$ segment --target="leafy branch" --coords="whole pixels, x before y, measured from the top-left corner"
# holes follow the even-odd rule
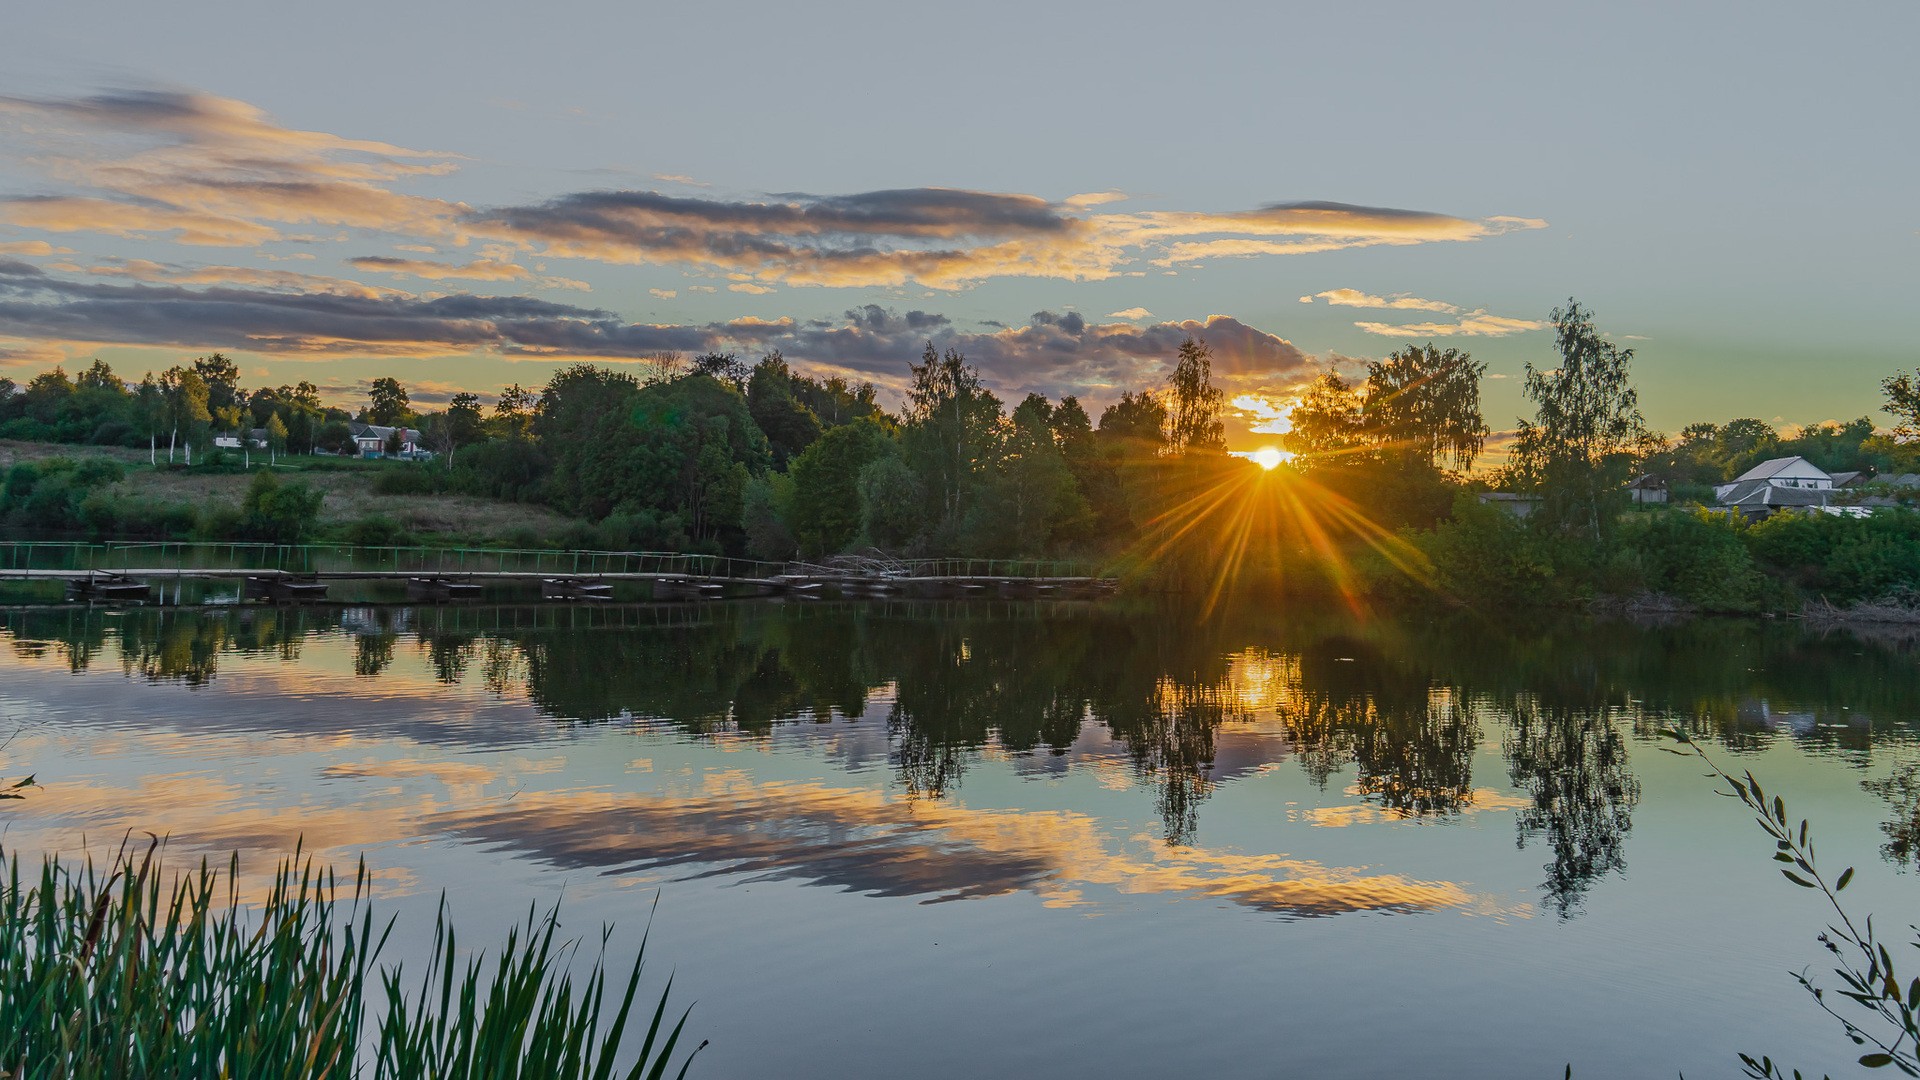
[[[1767,794],[1750,770],[1738,778],[1726,772],[1681,729],[1664,732],[1682,745],[1705,765],[1732,789],[1719,794],[1737,798],[1755,814],[1755,820],[1775,842],[1774,856],[1784,877],[1797,886],[1822,892],[1837,918],[1818,939],[1832,957],[1841,985],[1831,996],[1853,1003],[1849,1014],[1843,1014],[1830,999],[1829,988],[1816,984],[1804,969],[1793,976],[1822,1009],[1842,1024],[1844,1032],[1856,1045],[1869,1048],[1858,1063],[1869,1068],[1894,1067],[1907,1076],[1920,1077],[1920,977],[1901,987],[1892,953],[1876,934],[1871,915],[1858,924],[1839,898],[1855,874],[1850,866],[1830,880],[1819,868],[1807,820],[1792,825],[1782,796]],[[1769,1057],[1740,1054],[1747,1076],[1759,1080],[1786,1080],[1789,1073]],[[1920,926],[1915,926],[1913,946],[1920,949]],[[1803,1080],[1800,1070],[1791,1071],[1794,1080]]]

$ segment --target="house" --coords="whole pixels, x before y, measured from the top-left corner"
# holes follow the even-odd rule
[[[265,428],[250,428],[246,434],[246,445],[254,449],[266,449],[268,445],[268,436]],[[239,434],[228,434],[224,435],[216,435],[213,441],[215,447],[227,449],[242,449],[242,443]]]
[[[1730,482],[1714,487],[1716,499],[1723,507],[1738,511],[1750,519],[1762,519],[1782,509],[1826,507],[1832,504],[1835,490],[1834,477],[1800,456],[1773,459],[1760,463]]]
[[[1475,495],[1481,504],[1495,506],[1514,517],[1524,519],[1530,516],[1538,507],[1542,501],[1541,497],[1507,492],[1480,492]]]
[[[358,449],[359,456],[367,458],[379,458],[387,456],[387,449],[395,434],[399,434],[400,439],[399,458],[409,460],[431,457],[431,453],[421,446],[421,433],[414,429],[368,424],[356,421],[349,424],[350,433]]]
[[[1649,474],[1637,477],[1627,485],[1628,493],[1635,504],[1665,504],[1669,497],[1666,482]]]
[[[1728,501],[1728,494],[1738,489],[1744,493],[1751,491],[1751,485],[1762,484],[1774,488],[1811,491],[1831,491],[1835,486],[1833,476],[1799,456],[1767,460],[1751,468],[1729,483],[1715,486],[1715,497],[1724,504]]]
[[[1871,471],[1842,471],[1832,473],[1833,488],[1838,489],[1860,487],[1875,482],[1876,478]]]

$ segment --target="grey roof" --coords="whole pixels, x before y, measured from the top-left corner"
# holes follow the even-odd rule
[[[391,437],[396,430],[402,431],[404,440],[418,442],[421,436],[419,431],[412,429],[399,429],[389,426],[375,425],[354,421],[349,424],[350,432],[354,438],[378,438],[383,441]]]
[[[1628,489],[1665,490],[1667,485],[1664,480],[1657,478],[1650,474],[1644,474],[1634,479],[1626,485]]]
[[[1542,500],[1540,496],[1507,492],[1480,492],[1477,497],[1483,502],[1538,502]]]
[[[1910,473],[1900,473],[1877,478],[1875,482],[1893,487],[1909,489],[1920,488],[1920,474]]]
[[[1820,470],[1802,457],[1798,455],[1772,459],[1759,463],[1736,478],[1733,482],[1738,483],[1746,481],[1767,479],[1784,471],[1796,462],[1805,464],[1810,468],[1825,475],[1824,470]]]
[[[1721,505],[1746,509],[1757,509],[1765,507],[1815,506],[1828,505],[1831,501],[1832,492],[1818,489],[1794,488],[1776,486],[1763,479],[1737,481],[1718,500]]]
[[[1845,487],[1865,477],[1871,478],[1866,473],[1859,471],[1843,471],[1831,473],[1833,485],[1837,487]]]

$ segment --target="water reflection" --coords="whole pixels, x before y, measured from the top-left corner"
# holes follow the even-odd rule
[[[696,861],[716,872],[772,875],[868,892],[947,899],[1028,890],[1061,902],[1083,885],[1131,876],[1272,911],[1400,910],[1461,903],[1459,887],[1283,859],[1236,886],[1230,856],[1198,847],[1206,804],[1231,779],[1285,764],[1351,801],[1303,813],[1316,824],[1383,822],[1444,824],[1470,812],[1515,809],[1517,843],[1549,855],[1540,889],[1546,908],[1571,917],[1597,882],[1625,867],[1639,786],[1631,744],[1678,720],[1738,754],[1786,741],[1864,765],[1887,734],[1909,746],[1920,697],[1910,644],[1751,622],[1524,626],[1469,620],[1362,625],[1246,610],[1199,621],[1175,611],[1109,605],[899,603],[558,608],[236,608],[213,610],[8,609],[0,617],[14,654],[83,672],[116,662],[130,678],[206,687],[231,657],[269,658],[297,667],[318,638],[350,640],[350,674],[388,689],[401,700],[326,721],[340,730],[475,745],[497,737],[473,725],[403,714],[442,686],[530,703],[555,722],[642,722],[694,739],[768,740],[818,732],[823,756],[881,753],[904,800],[867,789],[763,785],[669,795],[532,793],[510,807],[414,808],[415,825],[511,848],[561,866],[663,870]],[[1152,790],[1160,825],[1151,850],[1084,831],[1070,816],[1022,822],[958,804],[970,771],[987,759],[1013,759],[1022,775],[1115,767]],[[1920,779],[1912,762],[1871,787],[1890,804],[1886,858],[1912,864],[1920,839]],[[196,718],[207,729],[316,731],[314,721],[252,714]],[[327,774],[342,780],[410,776],[391,762]],[[862,720],[878,704],[885,722]]]

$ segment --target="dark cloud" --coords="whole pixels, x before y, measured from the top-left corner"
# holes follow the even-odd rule
[[[1307,358],[1290,342],[1226,316],[1139,326],[1129,323],[1090,324],[1078,313],[1037,312],[1028,326],[981,332],[961,332],[943,315],[916,310],[902,313],[873,305],[847,311],[842,322],[746,319],[700,324],[631,324],[610,311],[528,297],[457,294],[434,297],[303,292],[223,286],[198,289],[162,284],[124,284],[54,277],[18,260],[0,260],[0,338],[230,349],[313,355],[380,352],[403,357],[486,351],[517,357],[636,359],[668,351],[690,353],[719,348],[745,352],[777,348],[796,361],[858,372],[883,382],[896,382],[927,343],[963,352],[995,386],[1016,392],[1091,393],[1158,382],[1185,336],[1201,336],[1212,348],[1221,377],[1274,378],[1304,366]]]
[[[1030,320],[1033,325],[1058,327],[1062,332],[1077,337],[1085,332],[1086,325],[1084,318],[1077,312],[1058,314],[1045,310],[1033,313]]]

